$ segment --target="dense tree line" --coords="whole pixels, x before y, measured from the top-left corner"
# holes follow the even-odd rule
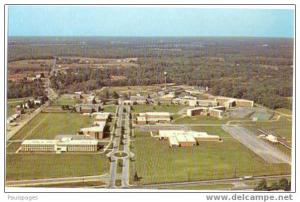
[[[8,99],[13,98],[32,97],[44,96],[45,94],[42,82],[40,81],[35,81],[33,82],[23,82],[19,83],[13,82],[8,82],[7,95]]]
[[[171,61],[165,57],[162,61],[151,59],[140,61],[139,67],[121,68],[87,69],[83,68],[69,70],[66,74],[60,73],[55,77],[51,78],[52,85],[58,90],[65,92],[73,92],[77,90],[93,90],[105,86],[141,85],[151,85],[165,82],[163,72],[167,70],[168,74],[167,82],[182,84],[204,86],[209,86],[211,94],[250,99],[273,109],[282,107],[291,108],[291,102],[285,97],[291,97],[293,92],[292,81],[292,68],[287,68],[283,67],[276,70],[264,68],[259,66],[239,65],[238,67],[231,64],[227,66],[216,63],[207,64],[202,62],[196,64],[187,59],[181,63],[177,61]],[[119,80],[113,80],[111,76],[123,76],[127,79]]]
[[[118,66],[100,69],[74,68],[66,73],[60,73],[56,76],[51,77],[52,86],[62,92],[73,92],[77,90],[91,90],[105,86],[144,85],[164,83],[164,71],[168,72],[167,81],[182,84],[204,86],[209,86],[211,94],[250,99],[271,108],[285,107],[291,109],[291,102],[285,97],[291,97],[293,93],[293,86],[292,82],[293,74],[293,39],[243,38],[201,38],[197,37],[181,38],[103,38],[87,37],[71,38],[12,38],[9,42],[9,60],[14,60],[20,58],[36,58],[64,56],[96,57],[101,58],[115,58],[138,57],[138,65],[128,68]],[[113,79],[113,76],[121,76],[126,79]],[[42,46],[31,46],[35,44],[45,44]]]
[[[290,191],[291,189],[291,181],[285,178],[283,178],[278,181],[278,182],[276,181],[272,182],[270,186],[268,184],[266,180],[264,179],[262,179],[254,189],[256,191],[270,191],[279,190]]]

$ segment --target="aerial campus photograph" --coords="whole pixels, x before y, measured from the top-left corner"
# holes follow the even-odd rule
[[[294,8],[222,8],[145,6],[23,5],[8,5],[7,9],[6,52],[5,167],[5,188],[57,188],[84,188],[96,191],[126,189],[142,190],[199,191],[257,191],[285,192],[293,190],[292,159],[295,144],[293,132],[294,70]]]

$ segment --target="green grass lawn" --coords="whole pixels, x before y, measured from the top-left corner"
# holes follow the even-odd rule
[[[292,115],[292,110],[284,108],[279,108],[274,111],[277,111],[288,115]]]
[[[204,116],[198,115],[200,116],[187,117],[189,116],[182,117],[178,115],[174,115],[173,118],[174,122],[172,123],[181,124],[222,124],[227,122],[229,120],[227,119],[219,119],[215,117],[208,116]]]
[[[115,113],[116,111],[117,106],[115,105],[104,105],[104,109],[103,110],[104,112],[108,112]]]
[[[76,104],[76,99],[74,99],[71,97],[69,96],[71,95],[62,95],[60,96],[59,96],[57,100],[54,100],[56,101],[52,104],[57,105],[69,105],[71,106]]]
[[[99,175],[103,174],[108,171],[109,167],[109,163],[107,159],[104,155],[94,154],[7,154],[6,165],[6,180],[18,180],[33,179],[48,178],[65,177],[78,176]]]
[[[219,127],[198,127],[193,129],[200,131],[206,131],[211,134],[221,135],[225,140],[222,142],[210,142],[202,143],[197,146],[186,148],[169,148],[168,141],[160,141],[154,138],[150,137],[149,133],[142,135],[143,133],[136,131],[136,137],[133,143],[134,147],[133,151],[136,156],[136,161],[131,164],[131,179],[133,183],[133,177],[136,170],[139,177],[142,177],[141,183],[146,184],[150,183],[169,182],[202,180],[228,178],[249,175],[289,174],[291,169],[288,164],[269,164],[254,153],[245,147],[226,133]]]
[[[180,110],[186,107],[187,106],[177,105],[173,105],[169,104],[171,105],[155,105],[157,106],[151,105],[134,105],[132,108],[132,113],[149,112],[154,111],[161,112],[165,112],[176,113]]]
[[[14,142],[12,143],[7,143],[6,150],[6,152],[16,152],[18,148],[19,149],[21,145],[21,142]]]
[[[292,122],[290,121],[286,118],[282,116],[281,116],[279,120],[280,121],[270,122],[253,122],[253,126],[254,128],[266,130],[271,131],[275,133],[275,135],[279,135],[279,136],[287,138],[287,140],[289,140],[290,142],[292,135]]]
[[[24,102],[24,98],[19,98],[21,99],[8,99],[7,102],[7,117],[8,117],[14,114],[15,112],[15,107],[20,104]]]
[[[92,125],[92,119],[89,117],[81,115],[77,113],[41,113],[38,115],[25,126],[15,135],[11,138],[12,140],[21,139],[53,139],[56,135],[61,134],[74,134],[79,131],[81,127],[86,127]]]

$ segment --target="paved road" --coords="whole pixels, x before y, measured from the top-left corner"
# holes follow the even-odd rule
[[[16,187],[19,186],[25,186],[44,185],[50,184],[69,183],[77,182],[92,181],[98,181],[107,182],[109,179],[109,175],[107,174],[103,174],[105,175],[89,176],[72,177],[56,178],[39,179],[29,180],[24,180],[10,181],[6,181],[6,186]]]
[[[129,159],[130,153],[130,134],[131,130],[130,123],[130,107],[127,106],[126,108],[125,121],[124,125],[125,129],[123,136],[124,142],[123,152],[127,154],[128,155],[124,158],[123,159],[122,178],[122,187],[128,187],[129,185],[129,169],[130,157]]]
[[[267,143],[260,139],[252,132],[241,126],[233,125],[223,125],[222,128],[227,132],[234,138],[265,160],[266,162],[271,163],[286,163],[291,164],[291,160],[289,156],[285,154],[277,148]]]
[[[113,135],[113,148],[110,154],[111,161],[110,164],[110,178],[108,186],[108,188],[114,188],[116,187],[115,182],[118,176],[117,175],[117,169],[118,163],[117,165],[118,159],[113,154],[119,150],[120,140],[120,138],[122,134],[122,130],[123,114],[124,107],[123,105],[119,105],[117,109],[117,115],[116,113],[117,119],[117,124],[115,129],[115,133]]]
[[[229,179],[223,179],[209,180],[186,182],[177,182],[165,183],[151,184],[139,186],[131,186],[131,188],[136,188],[136,189],[140,188],[147,189],[153,189],[164,188],[166,189],[172,187],[177,187],[199,185],[219,184],[229,184],[242,182],[246,182],[246,180],[242,180],[239,178],[231,178]],[[253,177],[252,181],[253,180],[257,180],[266,179],[266,180],[286,178],[290,177],[290,175],[271,175],[269,176],[261,176]]]

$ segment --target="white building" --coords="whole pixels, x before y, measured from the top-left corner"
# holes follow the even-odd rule
[[[178,130],[159,130],[159,139],[163,140],[167,139],[169,142],[170,147],[174,147],[178,146],[183,147],[187,147],[196,145],[197,143],[211,141],[217,141],[217,142],[221,141],[221,138],[219,136],[215,135],[209,135],[205,132],[190,131]]]
[[[138,117],[137,118],[137,124],[145,124],[151,123],[149,124],[162,123],[166,123],[171,121],[171,116],[169,112],[146,112],[144,113],[139,113]],[[143,117],[145,118],[140,118]]]
[[[24,140],[21,145],[21,151],[28,152],[90,152],[88,151],[93,152],[98,150],[98,141],[96,140],[83,139],[79,140],[74,140],[71,138],[63,138],[59,140],[55,139],[56,140],[35,139],[29,140]]]

